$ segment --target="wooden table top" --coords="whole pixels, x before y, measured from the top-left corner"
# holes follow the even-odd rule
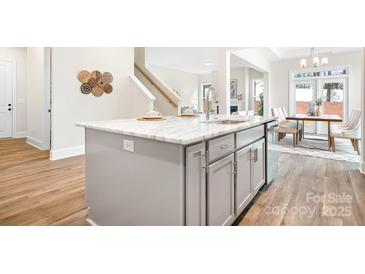
[[[342,118],[338,115],[328,115],[314,116],[310,116],[306,114],[298,114],[294,115],[291,115],[285,118],[288,120],[298,120],[317,121],[321,121],[338,122],[342,122]]]

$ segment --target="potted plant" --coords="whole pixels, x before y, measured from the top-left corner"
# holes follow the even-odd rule
[[[313,101],[313,102],[316,107],[316,116],[320,116],[321,114],[321,107],[323,103],[323,99],[321,98],[317,98],[317,99]]]
[[[264,108],[264,94],[262,93],[260,93],[259,97],[258,110],[258,114],[259,116],[263,116]]]

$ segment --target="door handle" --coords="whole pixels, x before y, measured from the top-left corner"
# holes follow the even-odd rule
[[[207,165],[206,164],[206,156],[207,155],[203,154],[201,156],[201,165],[202,169],[206,170]]]
[[[254,151],[254,162],[257,162],[258,160],[258,151],[257,147]]]

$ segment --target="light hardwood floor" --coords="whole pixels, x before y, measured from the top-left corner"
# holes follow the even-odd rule
[[[358,171],[356,164],[319,158],[289,154],[281,154],[279,162],[279,171],[276,179],[269,187],[265,187],[247,210],[239,224],[244,225],[365,225],[365,176]],[[40,151],[25,143],[25,139],[14,139],[12,140],[0,140],[0,225],[86,225],[87,208],[85,201],[85,165],[83,156],[76,157],[55,161],[49,161],[49,151]],[[343,200],[332,201],[328,195],[340,195],[344,192],[348,201]],[[327,199],[322,198],[327,194]]]
[[[275,181],[269,186],[263,188],[252,204],[246,211],[239,225],[365,225],[365,176],[360,173],[358,169],[359,165],[353,163],[299,155],[282,153],[279,159],[279,170]]]
[[[86,217],[87,213],[84,190],[85,173],[84,157],[75,157],[63,160],[53,161],[49,161],[49,151],[40,151],[25,143],[25,139],[10,139],[8,140],[0,140],[0,225],[86,225]]]

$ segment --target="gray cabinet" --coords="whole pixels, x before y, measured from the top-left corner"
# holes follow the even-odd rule
[[[265,139],[263,138],[238,150],[234,150],[227,156],[219,160],[215,160],[218,156],[212,157],[210,162],[207,158],[207,150],[209,150],[209,155],[224,155],[217,153],[210,153],[227,144],[231,145],[232,141],[232,137],[228,135],[223,138],[214,139],[208,142],[203,142],[186,148],[186,171],[185,175],[186,181],[186,224],[191,226],[195,225],[199,226],[206,225],[212,226],[231,225],[237,216],[242,213],[261,187],[265,182]]]
[[[202,226],[206,225],[206,157],[206,148],[205,143],[202,143],[192,146],[186,148],[186,225],[195,226]]]
[[[265,182],[265,143],[264,139],[261,139],[253,144],[253,150],[254,154],[253,165],[252,187],[253,194],[255,195],[260,188]]]
[[[210,165],[208,170],[207,191],[207,224],[215,226],[225,225],[229,225],[233,223],[235,217],[234,210],[234,154],[232,154]]]
[[[250,145],[239,150],[235,153],[236,163],[235,197],[235,209],[237,215],[241,214],[242,212],[265,182],[265,143],[264,139],[262,139]]]
[[[236,212],[238,216],[245,208],[251,200],[252,196],[252,188],[251,184],[252,178],[251,179],[253,165],[251,160],[252,156],[252,146],[248,146],[236,152],[236,179],[235,196],[235,200]]]

